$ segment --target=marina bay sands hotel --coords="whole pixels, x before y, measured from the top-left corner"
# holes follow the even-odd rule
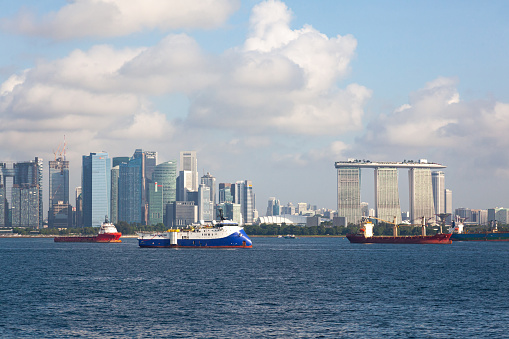
[[[346,217],[348,223],[359,223],[362,215],[361,208],[360,186],[361,182],[361,168],[374,168],[375,204],[376,217],[383,220],[392,221],[395,216],[398,224],[401,222],[401,212],[398,188],[398,169],[408,169],[409,185],[409,206],[411,223],[419,223],[422,217],[436,220],[435,213],[431,169],[442,169],[447,167],[439,164],[429,163],[424,158],[417,162],[372,162],[364,160],[349,159],[348,161],[334,162],[337,170],[338,186],[338,207],[337,212],[339,217]],[[444,190],[443,183],[443,172],[439,171],[442,177],[442,190]]]

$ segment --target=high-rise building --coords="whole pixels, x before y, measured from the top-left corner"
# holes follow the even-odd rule
[[[384,167],[382,168],[375,168],[374,173],[375,195],[376,217],[383,220],[391,222],[395,220],[397,224],[401,223],[401,213],[398,188],[398,170],[395,168],[390,168]]]
[[[337,211],[338,217],[346,217],[348,223],[359,223],[361,218],[361,209],[360,205],[361,201],[360,196],[360,186],[361,180],[359,167],[337,167],[338,173],[338,207]]]
[[[201,184],[205,184],[206,186],[210,188],[210,200],[215,206],[216,202],[216,190],[215,186],[216,178],[212,176],[208,171],[207,174],[203,175],[201,178]]]
[[[69,203],[69,161],[60,156],[53,161],[49,161],[49,200],[48,223],[48,227],[53,228],[66,228],[72,226],[72,208]]]
[[[76,208],[74,224],[77,227],[83,227],[83,215],[82,211],[83,211],[82,191],[82,187],[76,187],[75,192],[75,198]]]
[[[12,227],[24,227],[39,228],[39,190],[38,186],[25,183],[21,184],[14,184],[12,188]]]
[[[117,224],[119,220],[118,217],[118,210],[119,196],[118,191],[119,175],[120,167],[121,166],[117,165],[113,167],[112,166],[111,175],[111,206],[110,210],[111,210],[110,222],[114,224]]]
[[[420,223],[422,217],[426,218],[427,221],[431,219],[436,220],[434,213],[435,212],[433,200],[433,195],[431,179],[431,172],[429,168],[410,168],[409,171],[410,215],[411,223]]]
[[[233,202],[233,198],[231,190],[232,184],[230,183],[219,183],[219,204],[227,202]]]
[[[214,220],[213,211],[214,204],[211,200],[210,188],[205,184],[200,184],[198,190],[198,220],[201,222],[210,221]]]
[[[444,213],[448,213],[451,214],[447,217],[446,221],[447,223],[451,223],[452,221],[453,206],[452,199],[452,191],[449,189],[445,189],[445,200],[444,204],[445,208]]]
[[[252,183],[250,180],[245,180],[243,190],[243,198],[241,202],[244,224],[251,224],[254,222],[255,200]]]
[[[103,222],[111,215],[111,160],[106,152],[98,152],[96,153],[91,153],[87,156],[83,156],[82,179],[83,211],[83,221],[84,227],[100,227]]]
[[[164,222],[164,206],[163,202],[164,196],[164,190],[163,185],[156,182],[151,182],[148,186],[148,225],[156,225]]]
[[[162,185],[163,197],[163,218],[165,225],[170,224],[165,220],[166,214],[166,205],[172,203],[176,201],[176,190],[177,168],[177,164],[175,160],[164,162],[156,166],[152,174],[152,182],[156,182],[160,185]]]
[[[434,199],[435,214],[440,214],[445,213],[445,204],[446,200],[445,193],[446,189],[445,188],[445,176],[443,171],[434,171],[430,174],[432,175],[433,199]]]
[[[177,201],[170,204],[166,205],[167,212],[167,217],[169,224],[166,226],[173,227],[182,227],[190,225],[198,221],[198,206],[195,205],[194,202],[186,201]]]
[[[21,213],[34,213],[35,207],[33,206],[35,198],[37,201],[37,212],[38,216],[36,221],[31,217],[21,217],[20,222],[30,222],[30,224],[25,224],[24,227],[40,228],[43,224],[43,160],[37,157],[32,161],[15,163],[13,168],[14,172],[13,189],[11,192],[11,205],[17,212],[21,211]],[[20,200],[14,199],[14,194],[19,194]],[[14,212],[12,212],[13,218],[13,227],[14,225]],[[17,193],[14,192],[14,187],[16,187]]]
[[[190,187],[189,188],[186,182],[186,186],[192,191],[198,191],[198,184],[199,186],[198,178],[199,180],[197,162],[196,151],[181,151],[180,154],[180,166],[179,171],[191,171]]]
[[[269,216],[277,216],[281,214],[281,210],[280,201],[274,197],[270,197],[268,201],[267,211],[266,215]]]
[[[143,206],[144,179],[143,176],[143,157],[134,157],[127,163],[123,163],[119,165],[118,192],[118,220],[130,223],[145,223],[144,217],[142,221]]]
[[[191,199],[187,196],[192,192],[197,192],[197,189],[196,191],[192,189],[193,185],[192,183],[193,177],[193,175],[191,171],[183,170],[181,170],[178,177],[176,181],[177,185],[177,201],[188,201]]]

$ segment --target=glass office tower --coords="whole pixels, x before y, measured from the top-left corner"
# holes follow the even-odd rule
[[[83,221],[84,227],[99,227],[104,222],[106,217],[110,218],[111,184],[111,160],[106,152],[100,152],[96,153],[91,153],[87,156],[83,156],[82,161],[82,179],[83,213]]]

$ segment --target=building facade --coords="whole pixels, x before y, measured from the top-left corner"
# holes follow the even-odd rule
[[[65,160],[61,156],[53,161],[49,161],[49,200],[48,223],[48,227],[53,228],[66,228],[72,226],[72,208],[69,203],[69,161]]]
[[[401,223],[401,212],[398,185],[398,170],[395,168],[385,168],[375,168],[374,172],[375,198],[376,217],[382,220],[393,222],[395,219],[397,224]]]
[[[83,214],[83,227],[100,227],[105,220],[105,218],[109,218],[111,214],[111,160],[107,152],[96,152],[82,158],[82,192]]]
[[[361,218],[361,211],[360,184],[361,186],[360,168],[356,167],[337,167],[337,192],[338,204],[337,213],[338,217],[345,217],[347,223],[359,223]]]

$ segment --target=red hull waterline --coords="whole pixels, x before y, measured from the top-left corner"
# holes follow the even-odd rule
[[[364,235],[354,234],[345,235],[351,243],[375,243],[398,244],[450,244],[453,242],[450,240],[451,234],[439,234],[427,236],[400,236],[396,237],[392,236],[381,236],[365,237]]]
[[[54,242],[83,242],[106,243],[119,243],[121,242],[120,238],[122,233],[118,233],[98,234],[100,235],[87,237],[81,236],[58,237],[54,237]]]

